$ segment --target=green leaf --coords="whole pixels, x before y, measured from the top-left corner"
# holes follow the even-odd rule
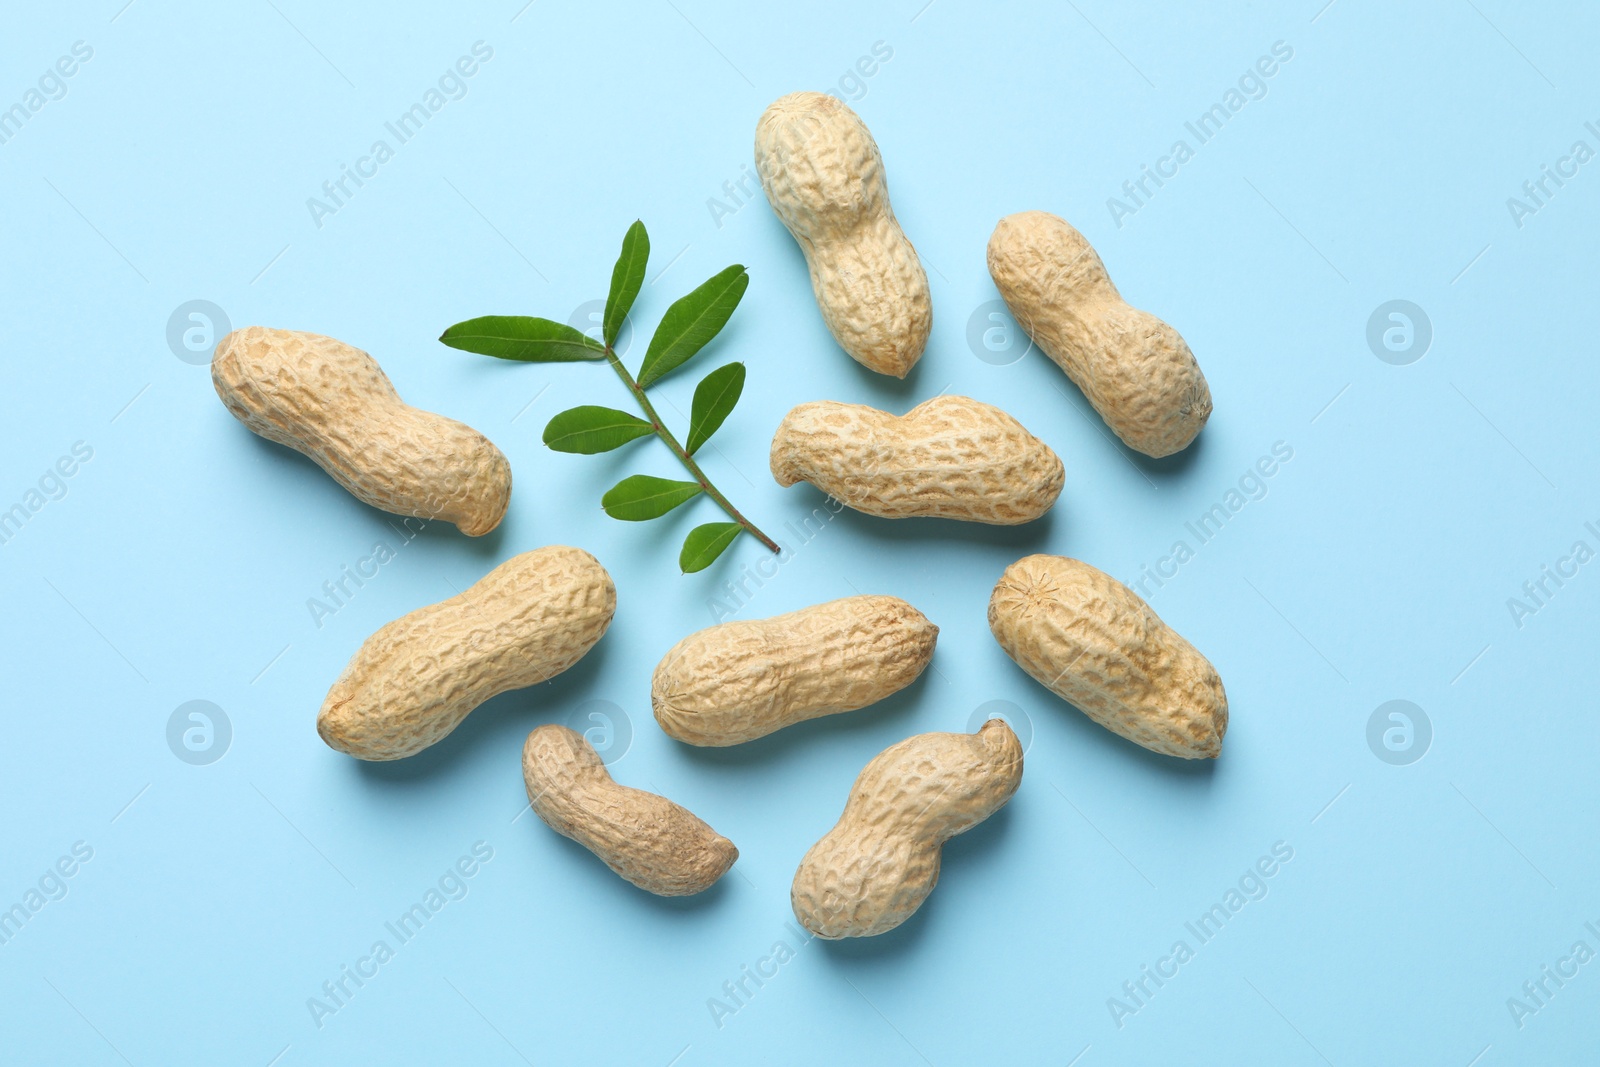
[[[715,433],[735,406],[741,395],[746,373],[744,364],[735,362],[716,369],[706,376],[696,388],[693,400],[688,440],[686,448],[691,455]]]
[[[649,240],[642,221],[636,220],[625,234],[620,254],[614,268],[603,320],[603,335],[606,346],[614,345],[621,328],[642,286],[649,253]]]
[[[579,406],[559,413],[550,420],[543,433],[543,442],[554,451],[578,454],[594,454],[612,450],[640,437],[651,435],[654,431],[652,425],[626,412],[601,406]]]
[[[624,479],[603,495],[602,505],[607,514],[615,518],[628,521],[642,521],[659,517],[696,496],[703,490],[696,482],[665,479],[642,475],[635,475]]]
[[[680,553],[680,568],[685,573],[697,572],[706,568],[720,556],[742,531],[743,527],[735,522],[715,522],[697,526],[688,533]]]
[[[722,329],[737,306],[748,285],[748,275],[742,265],[734,265],[727,268],[669,307],[655,331],[641,366],[638,380],[641,387],[647,386],[690,359]]]
[[[484,316],[456,324],[445,331],[439,340],[450,347],[504,359],[531,362],[569,362],[604,358],[604,346],[571,326],[546,319],[526,316]]]

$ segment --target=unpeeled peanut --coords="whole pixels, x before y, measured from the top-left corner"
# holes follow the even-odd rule
[[[572,547],[552,546],[514,556],[460,594],[391,621],[367,639],[332,686],[318,715],[317,731],[329,746],[363,760],[392,760],[412,755],[444,738],[476,707],[500,693],[546,681],[577,663],[606,632],[615,610],[615,590],[610,576],[591,554]]]
[[[213,385],[230,412],[256,434],[304,453],[362,502],[392,513],[453,522],[467,535],[480,536],[497,527],[508,507],[512,474],[505,456],[485,436],[458,421],[405,405],[375,359],[359,349],[318,334],[253,326],[232,332],[218,344],[212,364]]]
[[[817,302],[830,333],[851,357],[876,372],[904,378],[921,356],[932,326],[928,280],[911,242],[906,238],[891,208],[880,150],[859,116],[837,98],[817,92],[797,92],[780,98],[767,108],[758,122],[754,156],[761,183],[773,210],[799,244],[807,261]]]
[[[667,652],[654,671],[651,702],[657,722],[668,735],[692,745],[722,747],[749,741],[798,722],[862,708],[886,698],[913,682],[931,661],[939,629],[911,605],[895,597],[869,595],[839,599],[764,620],[726,622],[689,635]]]
[[[1155,458],[1181,451],[1198,435],[1212,411],[1211,391],[1190,349],[1176,330],[1151,314],[1128,306],[1112,283],[1098,254],[1080,232],[1058,216],[1034,210],[1002,218],[993,232],[986,251],[990,273],[1014,318],[1048,356],[1066,372],[1117,436],[1131,448]]]
[[[660,896],[683,896],[701,892],[716,882],[738,858],[737,848],[687,809],[661,796],[616,784],[599,755],[584,737],[564,726],[549,723],[531,731],[523,749],[524,780],[532,809],[552,829],[586,847],[628,882]]]
[[[941,396],[922,403],[900,418],[870,407],[826,401],[803,404],[790,411],[779,426],[771,446],[771,471],[781,486],[806,480],[857,511],[885,518],[928,516],[1003,525],[1021,524],[1038,518],[1054,504],[1063,487],[1064,471],[1058,455],[1003,410],[963,396]]]
[[[795,915],[808,930],[826,939],[877,935],[897,927],[916,911],[938,883],[943,843],[987,819],[1016,793],[1023,773],[1023,749],[1005,721],[991,718],[976,734],[930,733],[914,736],[889,747],[868,763],[855,782],[839,823],[807,852],[799,866],[790,892]]]
[[[991,630],[1005,652],[1036,680],[1106,728],[1153,751],[1191,759],[1219,757],[1228,722],[1228,701],[1216,669],[1186,640],[1164,623],[1137,594],[1106,574],[1081,561],[1061,556],[1031,555],[1007,568],[992,593],[988,613]]]

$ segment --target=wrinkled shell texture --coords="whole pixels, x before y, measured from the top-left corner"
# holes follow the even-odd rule
[[[551,546],[512,557],[461,594],[418,610],[383,626],[364,643],[329,691],[318,717],[318,732],[329,746],[365,760],[392,760],[415,754],[451,733],[472,709],[500,693],[546,681],[577,663],[604,634],[615,612],[615,590],[610,576],[589,553],[572,547]]]
[[[762,186],[774,211],[800,245],[810,270],[815,296],[829,331],[850,356],[874,371],[904,378],[921,356],[931,329],[931,305],[927,278],[915,251],[893,215],[879,149],[861,119],[840,100],[822,93],[802,92],[784,96],[768,107],[757,123],[755,159]]]
[[[931,661],[939,628],[905,601],[889,596],[868,595],[840,599],[764,620],[726,622],[689,635],[668,651],[654,671],[651,700],[657,721],[668,735],[692,745],[719,747],[750,741],[801,721],[862,708],[882,700],[913,682]]]
[[[1023,750],[1007,723],[993,718],[975,734],[927,733],[897,743],[875,757],[858,777],[839,823],[809,850],[799,866],[791,890],[792,905],[799,922],[818,936],[829,939],[877,935],[899,926],[917,910],[938,882],[943,843],[980,823],[1006,804],[1019,787],[1023,770]]]
[[[485,534],[499,524],[508,507],[512,474],[506,457],[483,435],[462,423],[405,405],[376,361],[363,351],[322,335],[254,326],[232,332],[219,343],[212,364],[213,385],[230,412],[256,434],[304,453],[362,502],[392,513],[451,522],[472,537]]]
[[[738,858],[738,848],[685,808],[663,797],[617,784],[592,746],[581,735],[563,725],[551,724],[538,727],[528,735],[523,752],[523,776],[532,809],[552,829],[589,849],[619,875],[636,886],[661,896],[689,896],[711,887]]]
[[[1201,430],[1213,409],[1210,390],[1191,351],[1178,332],[1157,317],[1125,304],[1090,243],[1065,220],[1045,212],[1031,211],[1002,218],[992,235],[987,252],[990,274],[1014,317],[1046,354],[1066,372],[1117,436],[1130,447],[1155,458],[1183,450]]]
[[[1155,752],[1186,758],[1217,758],[1228,724],[1228,701],[1216,669],[1192,645],[1163,622],[1136,593],[1109,576],[1081,561],[1059,556],[1033,555],[1016,562],[1002,574],[989,605],[989,626],[1005,652],[1032,677],[1108,729]]]
[[[803,404],[790,411],[778,428],[771,447],[771,471],[781,486],[805,480],[858,511],[883,518],[938,517],[1001,525],[1021,524],[1040,517],[1054,504],[1063,487],[1064,469],[1058,455],[1003,410],[965,397],[941,396],[920,404],[900,418],[870,407],[826,401]]]

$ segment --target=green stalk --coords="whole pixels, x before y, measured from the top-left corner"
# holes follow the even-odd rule
[[[632,394],[649,421],[655,433],[674,453],[702,490],[716,502],[733,520],[775,554],[781,554],[780,546],[740,513],[731,503],[711,482],[697,463],[666,426],[646,394],[608,344],[605,349],[606,360]]]

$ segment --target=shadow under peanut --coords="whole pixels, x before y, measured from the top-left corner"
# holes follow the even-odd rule
[[[1114,438],[1116,445],[1139,469],[1158,482],[1182,478],[1197,463],[1204,448],[1207,434],[1203,428],[1198,436],[1183,450],[1165,457],[1153,458],[1135,450]]]
[[[485,572],[503,560],[506,530],[512,523],[512,508],[494,530],[476,538],[465,535],[447,519],[420,519],[382,510],[359,500],[309,457],[292,448],[261,437],[239,427],[260,456],[267,471],[262,498],[272,505],[301,515],[309,538],[318,525],[318,516],[326,510],[341,509],[365,514],[387,525],[393,535],[387,539],[393,545],[401,527],[417,539],[432,543],[451,542],[453,552],[463,552],[484,564]],[[516,472],[512,473],[512,503],[515,504]]]
[[[578,883],[578,892],[569,898],[581,903],[586,914],[608,914],[606,907],[639,908],[666,916],[693,914],[716,907],[730,892],[730,883],[740,879],[735,865],[711,886],[699,893],[686,896],[659,896],[634,885],[614,872],[597,856],[582,845],[549,828],[530,812],[516,823],[517,847],[533,854],[535,862],[542,866],[558,867],[563,875]]]
[[[1039,686],[1037,699],[1028,705],[1035,724],[1036,733],[1031,752],[1037,751],[1040,745],[1047,743],[1038,737],[1037,730],[1041,719],[1055,717],[1069,736],[1066,745],[1072,749],[1076,758],[1105,765],[1119,765],[1138,770],[1141,775],[1192,783],[1196,788],[1210,789],[1218,773],[1218,765],[1229,758],[1227,742],[1224,738],[1222,755],[1215,759],[1186,759],[1154,752],[1109,730],[1094,721],[1076,706]],[[995,653],[1004,663],[995,663],[994,670],[1017,669],[996,645]]]

